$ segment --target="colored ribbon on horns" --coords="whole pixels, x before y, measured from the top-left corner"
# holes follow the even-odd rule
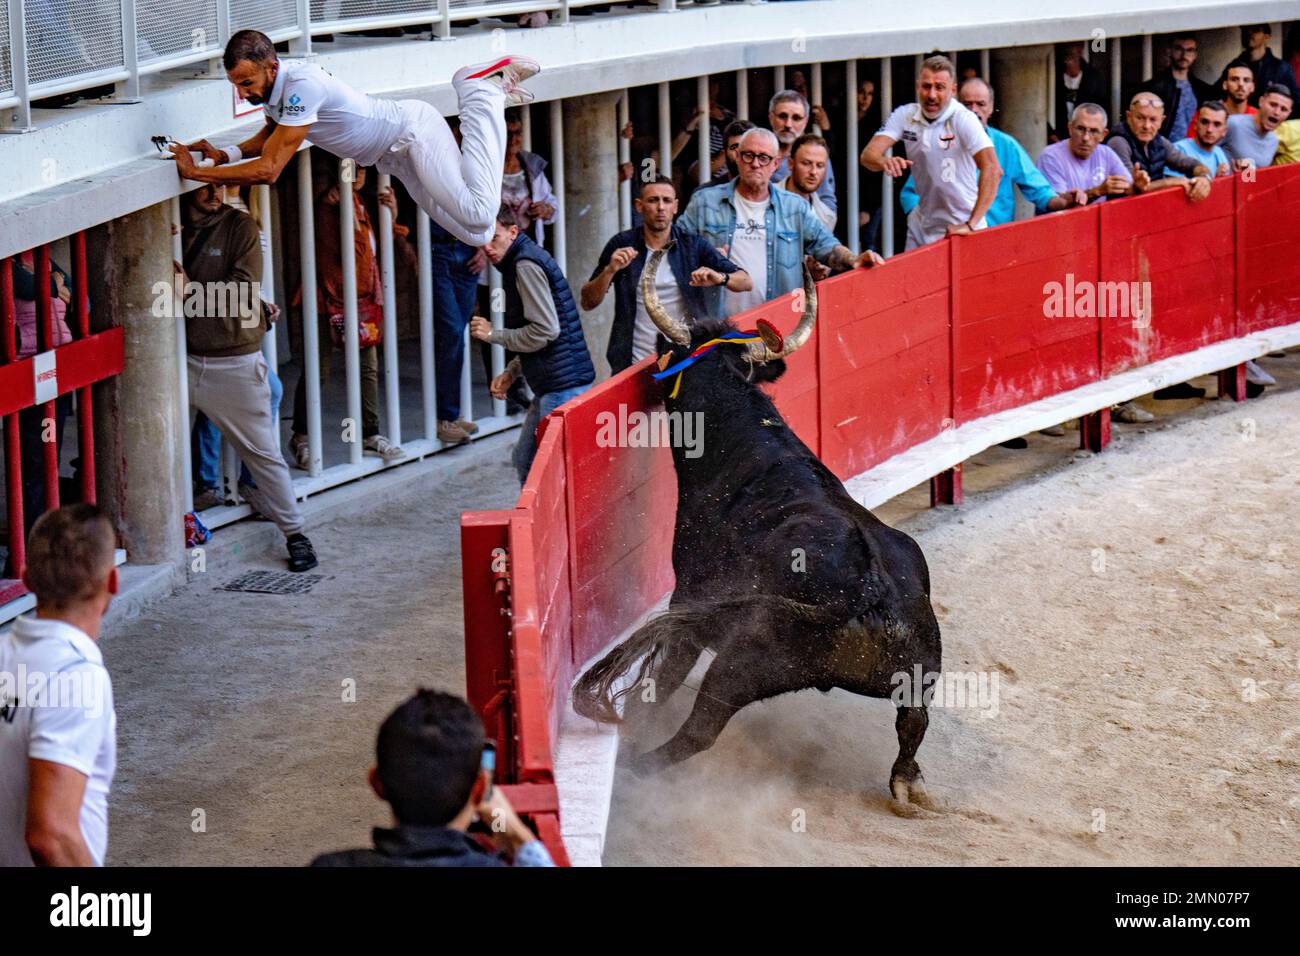
[[[669,397],[676,398],[680,388],[683,372],[700,358],[721,344],[743,345],[762,339],[756,331],[747,331],[731,330],[718,337],[701,344],[686,358],[662,371],[651,373],[654,380],[661,380],[673,374],[677,377]]]

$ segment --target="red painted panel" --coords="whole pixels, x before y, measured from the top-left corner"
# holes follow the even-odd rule
[[[786,362],[786,371],[779,380],[764,387],[773,398],[776,407],[792,430],[816,453],[819,449],[817,341],[819,321],[807,343]],[[758,318],[764,318],[785,334],[795,327],[801,314],[802,292],[786,295],[734,317],[736,326],[745,330],[755,329]],[[822,298],[829,284],[835,280],[828,280],[818,284],[819,313],[824,310]]]
[[[121,373],[124,366],[123,331],[119,326],[57,348],[58,391],[61,395]],[[0,416],[34,405],[33,358],[28,358],[0,366]]]
[[[557,673],[548,673],[546,641],[541,630],[541,593],[538,586],[538,551],[535,545],[530,511],[516,510],[509,520],[508,534],[511,570],[512,675],[514,691],[511,703],[514,721],[516,782],[549,782],[554,780],[552,760],[554,742],[558,740],[558,715],[563,704],[556,706],[555,697],[567,694],[567,683],[556,683]]]
[[[1300,321],[1300,257],[1297,253],[1296,233],[1300,223],[1300,164],[1259,170],[1255,182],[1238,181],[1238,219],[1241,280],[1238,306],[1241,323],[1240,335],[1277,325]]]

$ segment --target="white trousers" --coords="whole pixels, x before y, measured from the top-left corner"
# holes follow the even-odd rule
[[[500,205],[506,138],[504,114],[505,93],[497,83],[481,80],[466,80],[457,86],[461,139],[459,147],[447,121],[427,102],[412,100],[401,101],[408,122],[407,129],[375,164],[378,172],[396,175],[422,210],[460,240],[476,247],[490,242],[495,232],[495,218]]]

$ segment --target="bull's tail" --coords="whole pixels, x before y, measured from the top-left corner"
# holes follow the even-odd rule
[[[652,673],[657,663],[682,645],[702,649],[718,636],[740,627],[752,634],[782,634],[788,625],[802,622],[834,626],[842,622],[842,615],[779,596],[760,594],[678,606],[650,620],[581,675],[573,689],[573,708],[578,714],[603,723],[620,723],[621,718],[615,704]],[[623,683],[623,678],[641,660],[635,678]]]

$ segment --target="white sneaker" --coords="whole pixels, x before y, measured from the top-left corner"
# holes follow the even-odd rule
[[[1270,386],[1278,384],[1276,379],[1270,374],[1264,370],[1253,360],[1248,360],[1245,362],[1246,370],[1246,377],[1247,381],[1253,384],[1264,386]]]
[[[516,55],[511,55],[495,60],[463,67],[454,74],[452,82],[456,85],[468,80],[484,80],[495,83],[500,86],[506,95],[506,106],[509,107],[531,102],[534,98],[532,93],[521,88],[520,84],[540,72],[540,64],[530,58]]]
[[[1112,419],[1127,423],[1146,423],[1154,421],[1155,415],[1137,405],[1132,401],[1128,401],[1115,407],[1112,413]]]
[[[373,453],[386,460],[393,460],[406,457],[406,452],[398,445],[393,443],[382,435],[374,435],[364,440],[363,445],[364,450]]]

